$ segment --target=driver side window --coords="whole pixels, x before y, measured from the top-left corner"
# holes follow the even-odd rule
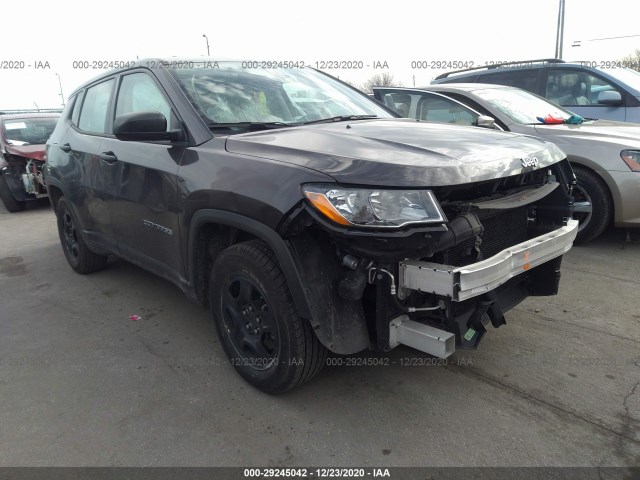
[[[585,72],[577,70],[561,69],[551,69],[548,74],[546,90],[546,98],[552,102],[556,103],[562,106],[583,106],[598,105],[598,96],[601,91],[617,91],[615,87],[604,80],[600,78]]]
[[[419,102],[416,114],[416,118],[427,122],[446,123],[461,125],[472,126],[477,120],[477,115],[462,106],[456,102],[445,98],[428,95],[425,95]]]
[[[162,113],[167,120],[167,131],[170,131],[173,123],[171,108],[160,89],[149,75],[142,73],[133,73],[123,77],[118,94],[115,116],[117,117],[127,113],[147,111],[156,111]]]

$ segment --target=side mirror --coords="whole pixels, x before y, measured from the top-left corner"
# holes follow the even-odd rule
[[[477,117],[476,126],[484,128],[489,128],[493,129],[496,128],[495,121],[495,119],[489,116],[483,115],[481,115]]]
[[[603,91],[599,93],[597,100],[598,104],[614,106],[618,105],[622,102],[622,98],[619,92],[610,90],[608,91]]]
[[[142,141],[165,140],[178,140],[181,135],[179,130],[167,132],[167,120],[162,113],[155,111],[130,112],[119,116],[115,119],[113,127],[113,133],[117,139],[125,141]]]

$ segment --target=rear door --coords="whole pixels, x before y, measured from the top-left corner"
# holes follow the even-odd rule
[[[145,142],[139,141],[122,141],[112,137],[104,140],[101,149],[111,155],[116,163],[114,170],[117,177],[117,187],[113,192],[113,221],[115,234],[118,240],[118,249],[121,255],[163,276],[180,277],[184,272],[180,252],[180,235],[178,221],[178,200],[176,174],[186,146],[166,141]],[[167,95],[151,74],[144,69],[121,75],[112,118],[128,113],[143,111],[160,111],[167,120],[167,130],[182,128]]]
[[[115,81],[113,77],[86,88],[82,97],[77,97],[71,121],[71,126],[56,147],[66,154],[67,164],[57,170],[67,178],[61,179],[68,189],[64,194],[69,196],[79,218],[86,241],[91,244],[103,245],[114,251],[116,244],[112,227],[112,213],[110,205],[117,180],[112,162],[103,155],[102,144],[108,132],[108,120]]]

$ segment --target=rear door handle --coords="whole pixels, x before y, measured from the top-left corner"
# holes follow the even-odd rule
[[[116,155],[111,151],[106,151],[108,152],[102,152],[99,156],[99,158],[109,164],[112,164],[118,161],[118,159]]]
[[[59,145],[59,147],[62,151],[66,152],[70,152],[72,149],[69,143],[64,143],[66,144]]]

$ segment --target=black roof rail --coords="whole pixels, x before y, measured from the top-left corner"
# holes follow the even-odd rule
[[[436,81],[438,79],[446,78],[450,75],[460,73],[485,69],[489,70],[511,65],[521,65],[536,63],[565,63],[565,61],[560,59],[552,58],[545,59],[525,60],[521,61],[505,62],[481,66],[447,72],[441,74],[436,77]]]

